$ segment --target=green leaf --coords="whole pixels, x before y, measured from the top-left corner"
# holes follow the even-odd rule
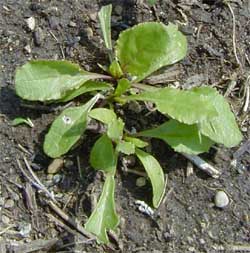
[[[165,192],[165,180],[163,171],[160,165],[156,159],[154,157],[147,153],[139,149],[136,149],[136,154],[139,159],[143,165],[151,182],[153,190],[153,205],[156,209],[159,206]]]
[[[139,148],[143,148],[149,145],[148,144],[148,143],[137,138],[131,137],[125,137],[125,140],[132,143],[137,147]]]
[[[92,110],[91,110],[89,114],[90,117],[99,121],[105,124],[108,124],[117,119],[117,117],[114,111],[106,108],[96,108]]]
[[[45,60],[34,60],[27,63],[18,69],[15,76],[15,87],[17,95],[25,99],[35,101],[43,101],[58,100],[62,98],[66,95],[68,91],[76,89],[80,87],[84,83],[89,80],[104,77],[98,74],[88,72],[83,70],[77,65],[67,61]]]
[[[119,223],[119,218],[116,212],[115,207],[114,193],[115,189],[115,185],[114,176],[112,175],[107,175],[103,189],[102,193],[95,209],[94,212],[93,212],[85,225],[86,230],[91,233],[97,236],[98,240],[103,243],[109,243],[109,240],[107,234],[107,230],[114,230],[117,226]]]
[[[108,138],[106,134],[103,134],[95,143],[91,151],[90,156],[90,163],[93,168],[98,170],[102,170],[106,172],[110,172],[114,173],[114,172],[116,168],[116,157],[113,146],[112,141]]]
[[[175,151],[182,153],[193,154],[197,154],[207,152],[213,143],[210,139],[200,133],[197,125],[187,125],[179,122],[175,120],[170,120],[165,123],[155,128],[138,133],[138,135],[148,137],[157,138],[162,140],[169,144]]]
[[[189,90],[179,90],[174,88],[166,87],[155,91],[151,91],[140,93],[142,94],[128,96],[126,99],[131,100],[150,101],[155,103],[157,108],[161,113],[169,115],[172,118],[184,123],[188,124],[192,124],[201,122],[205,120],[210,120],[218,115],[217,111],[212,102],[208,97]]]
[[[116,47],[116,55],[120,63],[122,69],[124,73],[128,73],[132,78],[132,80],[138,82],[140,81],[155,71],[164,66],[172,64],[180,60],[185,57],[187,50],[187,42],[185,37],[182,33],[178,31],[178,27],[174,24],[170,24],[167,26],[161,23],[153,22],[147,22],[138,25],[126,30],[120,34]]]
[[[123,78],[122,80],[121,78],[118,82],[118,84],[114,94],[116,96],[120,96],[124,93],[131,87],[131,83],[127,79]]]
[[[147,1],[149,5],[153,6],[157,1],[158,0],[149,0]]]
[[[222,144],[229,148],[238,145],[242,139],[242,135],[237,125],[234,115],[231,111],[229,105],[223,96],[219,94],[216,90],[210,87],[200,87],[192,90],[196,93],[207,97],[212,104],[213,104],[217,111],[217,117],[211,119],[206,121],[204,121],[199,124],[200,130],[203,135],[207,136],[215,142]]]
[[[100,90],[105,91],[103,90],[108,90],[112,89],[112,88],[111,84],[104,82],[98,81],[94,81],[90,80],[90,81],[85,82],[82,86],[77,89],[67,92],[67,95],[58,101],[62,102],[66,102],[71,100],[75,98],[76,97],[88,92]]]
[[[82,106],[77,107],[73,107],[65,109],[55,120],[52,124],[50,128],[48,133],[46,134],[44,143],[43,148],[45,153],[49,156],[53,158],[59,157],[64,154],[68,152],[73,145],[79,140],[81,136],[84,132],[86,128],[87,120],[88,113],[97,101],[100,98],[98,94],[87,103]]]
[[[34,125],[32,121],[31,122],[30,118],[26,118],[18,117],[14,119],[11,124],[12,126],[16,126],[21,124],[25,124],[32,128],[34,127]]]
[[[111,140],[112,139],[114,141],[118,141],[122,139],[124,126],[124,121],[123,123],[122,119],[119,118],[114,120],[108,124],[108,129],[107,134]]]
[[[123,153],[127,155],[130,155],[135,153],[135,145],[133,143],[121,140],[117,145],[116,148],[117,151]]]
[[[110,3],[109,5],[103,6],[99,12],[98,15],[100,23],[103,36],[106,48],[112,52],[112,48],[111,31],[111,18],[112,6]],[[110,55],[110,60],[112,60],[112,58]]]
[[[122,69],[121,68],[119,64],[116,60],[114,60],[109,67],[109,72],[114,78],[118,79],[122,77],[123,75]]]

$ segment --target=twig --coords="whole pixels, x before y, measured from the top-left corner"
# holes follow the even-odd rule
[[[54,197],[52,193],[50,193],[46,187],[42,184],[40,180],[33,171],[30,166],[26,158],[24,156],[23,159],[28,170],[35,181],[37,185],[39,185],[41,190],[43,190],[53,201],[57,202]]]
[[[231,251],[239,251],[250,252],[250,245],[248,244],[244,244],[246,245],[226,245],[226,248]]]
[[[49,201],[48,204],[62,219],[66,221],[72,226],[79,232],[86,237],[90,239],[91,239],[95,240],[96,238],[82,227],[75,217],[75,219],[70,218],[67,214],[54,203],[51,201]]]
[[[225,0],[224,2],[228,7],[232,16],[233,22],[233,49],[235,57],[237,63],[240,67],[242,70],[242,65],[239,59],[237,54],[236,41],[236,22],[234,12],[229,2],[227,1],[229,0]]]
[[[3,235],[5,233],[10,229],[16,226],[14,225],[10,225],[4,229],[1,231],[0,230],[0,235]]]
[[[247,78],[245,85],[245,101],[243,109],[243,112],[247,112],[249,105],[250,89],[250,74]]]
[[[185,157],[197,166],[197,167],[205,172],[214,178],[219,178],[219,177],[221,173],[211,165],[206,162],[198,156],[194,155],[191,155],[182,153],[183,156]]]

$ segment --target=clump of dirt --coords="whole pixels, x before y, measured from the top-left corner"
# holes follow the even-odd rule
[[[250,211],[250,159],[248,139],[249,135],[249,108],[246,103],[249,96],[250,36],[250,28],[249,23],[250,7],[247,1],[230,2],[226,4],[221,1],[184,1],[159,1],[151,8],[146,1],[88,1],[23,1],[2,0],[0,14],[0,61],[1,65],[0,84],[0,181],[0,252],[82,252],[188,252],[249,251],[250,229],[249,215]],[[113,3],[112,25],[113,39],[116,39],[120,31],[140,22],[157,20],[166,24],[170,22],[177,23],[181,31],[187,36],[189,48],[187,57],[173,68],[161,70],[160,73],[168,73],[168,85],[185,88],[206,84],[216,87],[230,102],[244,136],[241,148],[237,147],[231,150],[218,146],[214,147],[209,154],[205,154],[203,158],[223,172],[219,179],[209,177],[195,168],[192,174],[186,172],[190,165],[183,156],[175,153],[161,141],[152,140],[152,151],[160,161],[168,177],[168,182],[165,200],[152,217],[139,212],[135,203],[137,199],[148,201],[152,192],[149,184],[141,188],[136,186],[136,176],[119,171],[117,176],[116,201],[121,220],[117,238],[111,235],[114,244],[106,247],[97,244],[92,239],[88,240],[73,222],[64,218],[60,210],[69,217],[76,217],[81,224],[86,221],[101,190],[103,178],[89,167],[88,160],[89,148],[97,136],[90,133],[84,140],[84,143],[65,157],[63,168],[55,174],[47,174],[47,168],[51,161],[42,152],[43,137],[61,107],[32,104],[20,100],[14,93],[14,76],[16,68],[31,59],[41,58],[52,59],[67,59],[78,63],[87,70],[99,71],[96,63],[107,63],[107,58],[101,37],[100,26],[97,19],[97,13],[101,6],[108,3]],[[156,112],[147,117],[143,111],[137,114],[127,108],[125,112],[128,117],[127,125],[145,128],[162,120]],[[45,187],[54,194],[59,210],[49,202],[47,197],[24,176],[24,172],[28,173],[27,164],[31,167]],[[214,207],[214,196],[218,190],[223,190],[230,199],[229,205],[223,209]],[[36,127],[32,128],[25,126],[11,127],[11,120],[17,116],[30,117]],[[28,26],[26,20],[31,17],[35,22],[34,28]],[[131,157],[131,167],[136,165]]]

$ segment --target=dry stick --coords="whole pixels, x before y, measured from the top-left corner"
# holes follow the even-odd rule
[[[71,225],[79,232],[86,237],[90,239],[96,240],[94,239],[96,239],[93,235],[88,232],[82,227],[77,219],[75,219],[75,220],[71,218],[61,209],[55,204],[51,201],[49,201],[48,204],[62,219],[66,221]]]
[[[40,186],[40,190],[41,188],[53,201],[57,202],[54,197],[52,193],[50,193],[46,187],[42,184],[40,180],[33,171],[30,166],[26,158],[24,156],[23,159],[27,168],[34,180],[35,180],[36,184]]]
[[[219,178],[219,177],[221,173],[211,165],[206,162],[198,156],[194,155],[191,155],[182,153],[183,156],[185,157],[197,166],[197,167],[205,172],[214,178]]]
[[[250,74],[247,78],[245,85],[246,89],[245,87],[245,96],[246,98],[243,109],[243,112],[247,112],[249,104],[250,90]]]
[[[233,21],[233,49],[235,57],[236,60],[238,65],[239,65],[241,69],[242,71],[242,65],[239,59],[237,54],[236,41],[236,22],[234,12],[229,2],[228,1],[229,0],[226,0],[224,3],[227,5],[231,13]]]
[[[91,239],[96,239],[93,235],[88,232],[81,226],[77,220],[75,221],[71,218],[62,210],[54,203],[51,201],[48,202],[48,203],[51,208],[63,219],[73,226],[76,230],[85,236]],[[23,158],[28,169],[34,180],[33,179],[29,177],[22,167],[20,162],[17,158],[17,162],[20,169],[25,177],[36,187],[40,190],[46,193],[48,197],[50,197],[53,201],[57,203],[57,202],[54,198],[54,197],[46,188],[40,181],[32,170],[28,163],[28,162],[24,156]]]

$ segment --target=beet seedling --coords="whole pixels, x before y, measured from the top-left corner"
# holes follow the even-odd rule
[[[18,69],[15,76],[16,92],[20,97],[27,100],[45,102],[67,102],[87,92],[97,93],[88,102],[82,105],[65,109],[53,122],[45,138],[43,147],[44,151],[49,157],[56,158],[66,154],[82,136],[92,118],[105,126],[105,132],[101,134],[92,148],[90,156],[90,164],[94,169],[103,171],[105,178],[103,190],[96,207],[85,225],[86,229],[97,236],[99,242],[108,243],[107,230],[114,230],[118,224],[119,219],[115,209],[115,177],[119,153],[129,155],[134,154],[144,167],[152,186],[153,195],[152,204],[154,208],[158,208],[164,194],[165,186],[165,180],[163,171],[158,161],[150,154],[143,150],[148,144],[138,137],[148,137],[161,139],[171,146],[175,151],[188,154],[196,154],[207,152],[214,143],[223,144],[227,147],[233,147],[243,139],[227,101],[214,89],[207,86],[185,90],[180,90],[168,87],[158,88],[140,83],[144,79],[162,67],[176,63],[185,57],[187,50],[187,42],[185,37],[174,24],[167,25],[155,22],[148,22],[137,25],[122,32],[116,42],[115,49],[113,49],[111,38],[110,20],[112,6],[108,5],[103,7],[99,13],[99,17],[105,45],[109,54],[110,64],[108,68],[104,68],[108,74],[100,74],[88,72],[82,69],[77,65],[66,61],[44,60],[34,60],[27,63]],[[166,117],[166,122],[152,129],[142,131],[133,136],[124,131],[125,125],[123,119],[117,116],[115,109],[117,103],[124,104],[129,101],[149,101],[155,104],[156,109]],[[140,88],[141,92],[137,94],[131,93],[133,87]],[[96,104],[100,98],[103,103]]]

